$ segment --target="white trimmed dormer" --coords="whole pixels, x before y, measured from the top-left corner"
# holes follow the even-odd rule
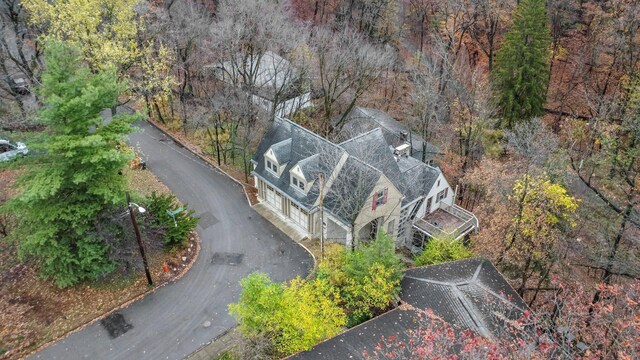
[[[284,164],[279,164],[271,148],[266,151],[264,158],[265,162],[265,168],[274,175],[278,177],[282,174],[283,169],[286,167],[286,163]]]
[[[289,138],[274,144],[266,151],[264,155],[265,161],[265,168],[270,172],[279,177],[281,176],[288,163],[290,158],[291,146],[292,140]]]
[[[290,173],[290,183],[292,187],[301,192],[306,194],[313,185],[314,179],[307,180],[299,164],[298,164],[291,168]]]

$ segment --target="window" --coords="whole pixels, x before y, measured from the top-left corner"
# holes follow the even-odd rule
[[[292,175],[291,178],[291,182],[294,187],[298,188],[303,191],[305,190],[305,185],[304,181],[300,180],[296,177]]]
[[[278,166],[274,163],[267,159],[266,160],[266,165],[267,169],[268,169],[276,174],[278,174]]]
[[[445,188],[445,189],[438,193],[436,199],[436,203],[437,203],[446,198],[448,193],[448,188]]]
[[[388,235],[393,236],[394,233],[395,219],[389,222],[387,226],[387,234],[390,234]]]
[[[440,180],[438,180],[437,183],[437,187],[441,186],[440,185]]]
[[[375,210],[378,206],[386,204],[387,200],[387,196],[388,192],[386,188],[374,194],[373,199],[373,204],[372,209]]]

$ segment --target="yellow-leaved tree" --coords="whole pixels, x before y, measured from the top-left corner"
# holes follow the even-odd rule
[[[337,335],[346,322],[346,315],[338,305],[340,298],[338,291],[325,280],[318,279],[307,281],[297,278],[290,281],[289,285],[273,283],[265,273],[254,273],[241,280],[242,292],[239,303],[229,305],[230,312],[237,320],[246,340],[253,344],[252,354],[242,354],[242,358],[255,358],[263,355],[255,344],[262,344],[264,353],[283,357],[304,350],[308,350],[320,341]],[[264,342],[255,340],[264,338]]]
[[[22,4],[29,14],[29,22],[41,32],[40,40],[46,45],[50,40],[67,41],[80,50],[83,59],[93,72],[115,67],[118,78],[126,80],[140,99],[144,99],[148,110],[151,111],[152,103],[158,112],[166,102],[176,82],[171,70],[174,56],[168,47],[153,39],[148,39],[142,18],[147,15],[140,0],[58,0],[54,1],[42,0],[24,0]]]
[[[137,37],[140,27],[134,7],[140,0],[58,0],[53,2],[46,0],[24,0],[23,5],[30,13],[30,22],[44,32],[43,38],[69,41],[81,51],[85,60],[94,71],[114,66],[120,72],[127,70],[141,54],[137,41]]]
[[[545,176],[535,176],[525,175],[515,183],[512,194],[509,198],[516,210],[504,243],[504,250],[498,259],[497,263],[509,276],[518,280],[517,290],[521,296],[527,290],[533,291],[532,303],[539,290],[549,279],[552,270],[566,248],[564,241],[570,229],[575,226],[574,214],[578,207],[579,200],[569,195],[563,186],[552,182]]]

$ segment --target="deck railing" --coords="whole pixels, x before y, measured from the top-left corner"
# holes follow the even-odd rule
[[[414,223],[414,227],[428,235],[435,238],[449,238],[458,239],[464,236],[473,230],[477,230],[479,223],[477,217],[472,213],[454,204],[454,205],[443,207],[441,209],[458,218],[464,221],[464,222],[455,228],[451,229],[445,229],[434,225],[421,218],[416,219]]]

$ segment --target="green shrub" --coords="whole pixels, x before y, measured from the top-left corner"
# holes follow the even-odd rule
[[[331,286],[328,281],[318,279],[310,281],[306,281],[298,278],[291,280],[288,285],[273,283],[267,275],[262,273],[254,273],[241,280],[242,290],[240,302],[229,305],[230,313],[235,317],[239,324],[239,328],[248,339],[265,337],[270,343],[269,348],[273,348],[279,357],[309,349],[322,340],[335,336],[346,322],[344,311],[338,306],[339,296],[336,289]]]
[[[148,205],[149,211],[152,217],[152,226],[163,229],[164,230],[163,241],[165,246],[171,248],[183,245],[185,244],[189,234],[197,225],[199,219],[193,216],[194,211],[187,208],[188,205],[181,206],[179,203],[174,195],[160,194],[153,192],[149,198]],[[175,215],[175,221],[166,211],[174,212],[182,207],[184,210]]]
[[[432,239],[428,242],[423,251],[415,259],[416,266],[432,265],[441,263],[469,258],[473,256],[473,252],[469,249],[459,240],[453,240],[442,238],[444,239]]]
[[[395,252],[395,246],[392,239],[382,232],[371,244],[363,246],[352,252],[345,252],[344,247],[328,249],[326,258],[320,264],[317,271],[317,279],[328,279],[331,284],[339,289],[342,300],[341,304],[345,309],[348,315],[348,327],[354,326],[371,318],[379,311],[386,309],[398,296],[400,289],[400,282],[404,275],[404,266],[400,258]]]

